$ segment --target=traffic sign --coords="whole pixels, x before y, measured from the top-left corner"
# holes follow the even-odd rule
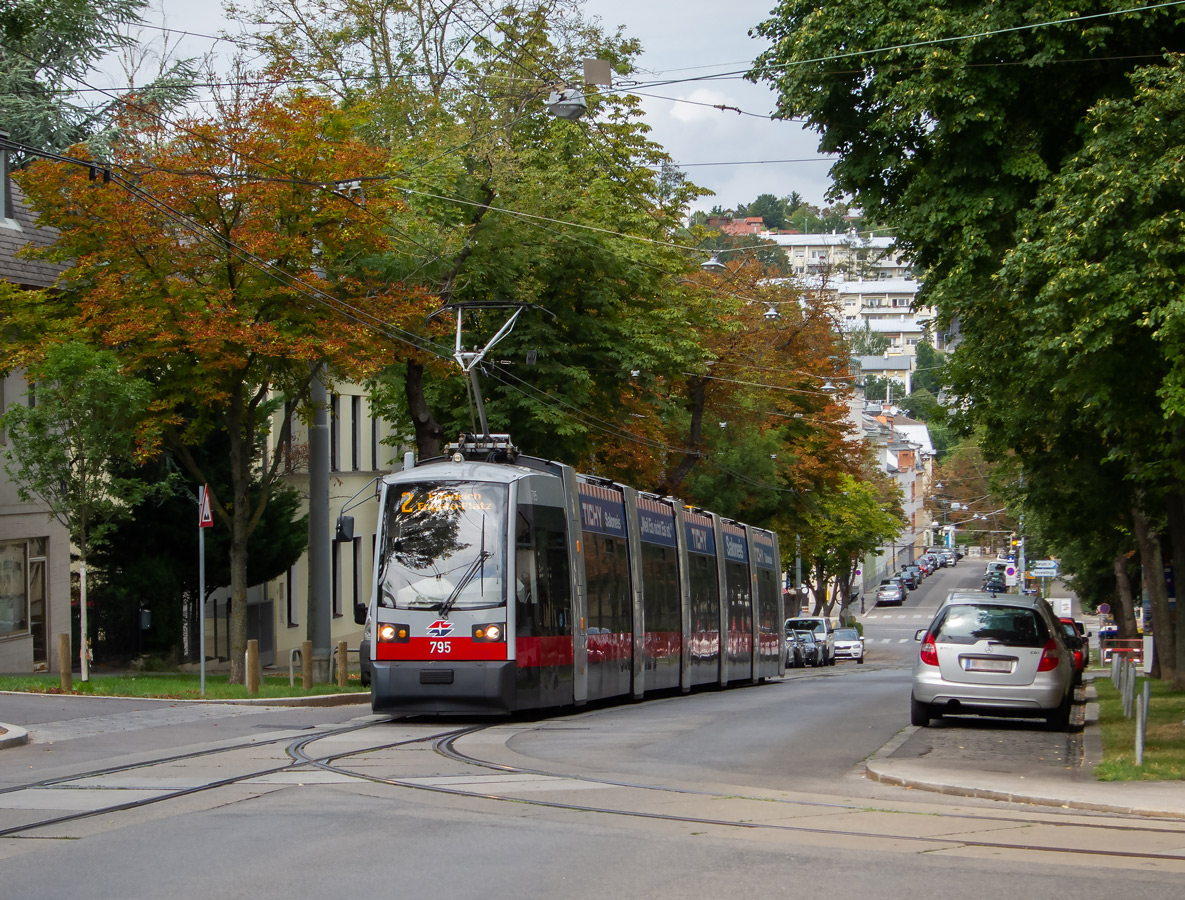
[[[1030,573],[1032,577],[1045,578],[1050,578],[1057,577],[1058,573],[1058,561],[1054,559],[1045,559],[1043,560],[1033,560],[1030,564]]]
[[[1107,603],[1103,603],[1098,605],[1097,612],[1102,615],[1108,615],[1111,611],[1111,606]]]
[[[212,527],[213,523],[209,495],[209,490],[207,485],[203,485],[199,490],[199,528],[203,528]]]

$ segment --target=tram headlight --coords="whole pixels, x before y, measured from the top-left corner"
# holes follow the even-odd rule
[[[502,642],[505,640],[504,625],[497,623],[474,625],[472,634],[475,641],[488,642]]]
[[[409,641],[410,631],[409,625],[388,623],[383,623],[378,626],[377,633],[379,642],[392,643],[404,643]]]

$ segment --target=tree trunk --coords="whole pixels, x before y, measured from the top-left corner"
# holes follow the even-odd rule
[[[228,433],[232,505],[229,511],[231,519],[231,537],[229,555],[230,577],[230,606],[228,620],[228,647],[230,666],[229,683],[234,684],[245,684],[246,667],[245,658],[247,643],[247,554],[251,514],[249,487],[254,457],[253,446],[244,432],[243,414],[244,408],[242,393],[232,400],[228,414]]]
[[[1171,493],[1166,500],[1167,519],[1172,557],[1174,599],[1177,592],[1176,585],[1185,560],[1185,496],[1179,493]],[[1183,604],[1177,602],[1172,614],[1175,641],[1173,647],[1175,676],[1172,684],[1176,690],[1185,690],[1185,612],[1182,612]],[[1165,653],[1171,652],[1165,647]]]
[[[1150,598],[1152,615],[1152,629],[1155,649],[1152,671],[1153,676],[1165,680],[1174,680],[1176,676],[1176,658],[1173,622],[1168,608],[1167,587],[1159,533],[1151,526],[1138,502],[1133,509],[1133,526],[1139,547],[1143,569],[1144,586]]]
[[[1116,580],[1116,607],[1114,618],[1117,628],[1117,634],[1120,639],[1132,640],[1138,638],[1138,631],[1135,618],[1134,609],[1133,589],[1130,577],[1128,573],[1128,562],[1126,554],[1121,553],[1116,556],[1113,564]]]
[[[443,429],[434,418],[424,395],[423,380],[424,368],[422,364],[408,361],[405,382],[405,393],[408,403],[408,407],[416,435],[417,452],[420,459],[432,458],[440,455],[443,442]]]
[[[672,495],[677,494],[681,483],[702,456],[699,450],[702,440],[702,428],[705,403],[705,379],[696,375],[688,378],[689,398],[687,406],[691,417],[688,438],[688,445],[690,452],[686,453],[664,484],[660,488],[660,493]]]

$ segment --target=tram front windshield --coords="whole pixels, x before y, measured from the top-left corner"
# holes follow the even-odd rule
[[[457,481],[440,481],[393,485],[388,489],[379,575],[380,605],[387,608],[436,610],[443,618],[452,610],[489,608],[502,605],[505,597],[507,489],[505,485]]]

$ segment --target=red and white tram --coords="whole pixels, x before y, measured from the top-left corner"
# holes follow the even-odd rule
[[[754,682],[784,673],[779,549],[776,535],[625,486],[586,476],[561,463],[516,455],[503,435],[477,440],[468,437],[447,456],[383,478],[372,599],[355,616],[369,619],[372,707],[375,712],[409,714],[501,714],[524,709],[568,706],[611,697],[641,698],[647,691]]]

